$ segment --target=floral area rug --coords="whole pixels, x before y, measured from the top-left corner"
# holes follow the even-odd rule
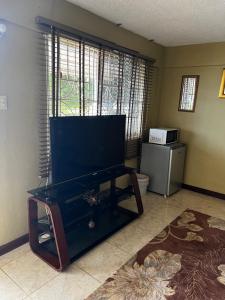
[[[174,300],[225,300],[225,221],[191,210],[186,210],[157,236],[146,245],[129,261],[91,295],[86,300],[90,300],[159,300],[169,299]]]

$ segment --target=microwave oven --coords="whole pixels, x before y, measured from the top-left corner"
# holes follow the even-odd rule
[[[179,140],[179,129],[171,128],[150,128],[149,133],[149,142],[151,143],[160,144],[164,145],[178,142]]]

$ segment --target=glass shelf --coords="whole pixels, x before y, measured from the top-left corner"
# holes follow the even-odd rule
[[[59,202],[71,199],[93,189],[97,189],[97,187],[101,184],[123,175],[126,174],[128,169],[132,170],[133,169],[123,166],[118,167],[120,168],[113,168],[109,170],[101,171],[101,172],[75,178],[62,182],[57,183],[44,186],[34,189],[27,191],[32,195],[44,202]]]

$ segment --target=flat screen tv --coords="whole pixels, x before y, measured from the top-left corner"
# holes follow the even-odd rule
[[[52,179],[53,183],[59,182],[78,177],[83,175],[95,173],[124,163],[125,153],[125,127],[126,115],[111,115],[109,116],[92,116],[56,117],[50,118],[51,155],[52,159]]]

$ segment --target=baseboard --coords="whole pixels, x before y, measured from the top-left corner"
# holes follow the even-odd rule
[[[182,184],[183,188],[199,193],[203,194],[217,198],[224,200],[225,200],[225,194],[220,193],[216,192],[201,188],[186,184]]]
[[[8,243],[1,246],[0,247],[0,256],[5,254],[28,242],[29,238],[29,235],[27,234],[24,235]]]

